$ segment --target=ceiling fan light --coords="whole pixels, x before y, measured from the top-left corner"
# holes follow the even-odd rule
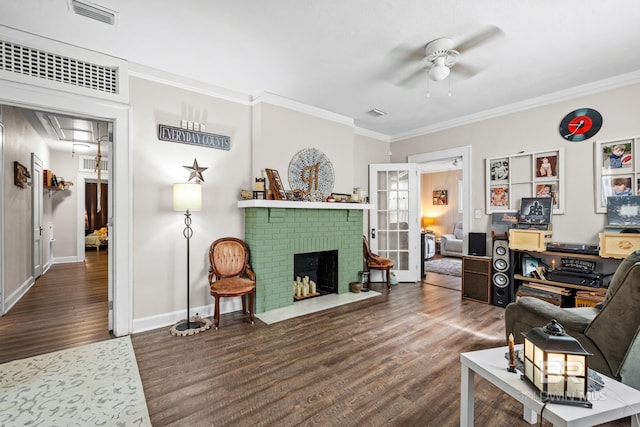
[[[450,73],[450,70],[446,65],[440,64],[433,67],[429,70],[429,76],[432,80],[436,81],[440,81],[443,80],[448,77]]]

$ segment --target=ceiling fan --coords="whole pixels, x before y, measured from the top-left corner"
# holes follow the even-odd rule
[[[490,26],[480,31],[468,38],[458,43],[451,38],[445,37],[435,39],[416,49],[406,50],[404,55],[402,55],[404,62],[417,63],[421,67],[399,82],[400,85],[408,85],[423,77],[426,73],[431,80],[436,81],[441,81],[447,78],[452,71],[467,77],[475,75],[478,71],[471,67],[460,62],[460,59],[470,50],[482,44],[484,44],[504,34],[502,30],[494,26]]]

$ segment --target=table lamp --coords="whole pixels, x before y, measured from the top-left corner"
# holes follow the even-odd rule
[[[435,218],[433,217],[422,217],[422,227],[426,233],[431,233],[433,232],[430,227],[434,225],[435,225]]]

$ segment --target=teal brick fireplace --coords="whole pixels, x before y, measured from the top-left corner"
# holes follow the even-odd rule
[[[350,282],[359,280],[362,268],[363,250],[362,245],[363,223],[363,214],[368,205],[346,205],[310,202],[262,201],[241,201],[238,206],[244,208],[245,218],[245,239],[251,251],[251,263],[256,275],[256,303],[255,312],[259,313],[294,304],[293,294],[294,254],[338,250],[338,293],[348,292]]]

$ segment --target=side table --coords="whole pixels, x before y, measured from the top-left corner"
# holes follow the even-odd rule
[[[460,354],[461,371],[460,426],[474,426],[474,377],[476,373],[524,405],[523,416],[528,423],[535,424],[544,404],[540,400],[535,390],[520,378],[521,372],[512,373],[507,371],[507,360],[504,355],[508,352],[508,346],[465,353]],[[625,385],[615,380],[599,374],[603,378],[604,386],[600,391],[589,391],[588,399],[593,404],[593,408],[587,408],[551,403],[547,404],[544,410],[544,418],[551,422],[556,426],[579,427],[596,425],[631,416],[631,427],[640,427],[639,415],[640,411],[640,391]],[[522,350],[522,344],[515,347]]]

